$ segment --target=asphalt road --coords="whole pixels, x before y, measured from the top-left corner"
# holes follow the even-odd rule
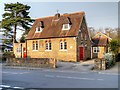
[[[1,83],[0,87],[4,87],[21,88],[118,88],[118,74],[102,73],[88,71],[84,72],[72,71],[60,70],[46,69],[34,70],[30,70],[12,69],[4,69],[3,67],[1,74],[2,72],[2,85]]]

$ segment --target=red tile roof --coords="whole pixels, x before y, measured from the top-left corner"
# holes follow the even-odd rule
[[[104,34],[99,34],[97,35],[92,38],[93,44],[93,46],[106,46],[109,42],[109,37],[105,37]],[[102,36],[99,36],[100,35]]]
[[[66,14],[60,15],[60,14],[53,16],[41,18],[36,19],[33,25],[26,38],[26,39],[30,39],[45,38],[51,38],[60,37],[64,37],[77,36],[81,23],[85,13],[83,12],[75,12],[77,13]],[[36,29],[36,27],[41,26],[41,24],[43,24],[44,27],[42,32],[38,33],[35,33]],[[66,23],[71,25],[71,26],[70,30],[62,30],[62,25],[65,24],[66,24]],[[42,20],[42,23],[40,23],[41,22]]]

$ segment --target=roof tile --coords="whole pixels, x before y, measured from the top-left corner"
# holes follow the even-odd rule
[[[76,12],[78,13],[64,14],[57,17],[56,16],[58,15],[48,17],[40,18],[36,19],[33,25],[26,38],[27,39],[31,39],[42,38],[46,38],[59,37],[63,37],[76,36],[78,33],[80,26],[81,21],[82,23],[82,19],[84,15],[84,12]],[[43,31],[39,33],[35,33],[36,27],[41,26],[39,25],[42,20],[44,26]],[[62,25],[67,23],[72,25],[71,26],[70,30],[62,30]]]

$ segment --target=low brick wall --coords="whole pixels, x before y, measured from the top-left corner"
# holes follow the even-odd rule
[[[56,60],[53,58],[25,58],[27,59],[23,58],[7,58],[7,62],[6,60],[7,66],[19,66],[30,67],[34,67],[47,68],[56,68]]]

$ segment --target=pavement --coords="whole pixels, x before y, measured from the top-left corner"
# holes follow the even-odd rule
[[[82,62],[64,62],[58,61],[57,64],[57,68],[51,70],[67,71],[71,71],[84,72],[89,72],[93,71],[91,72],[105,73],[112,74],[110,73],[115,74],[120,74],[118,72],[118,68],[120,64],[120,62],[117,62],[116,65],[109,69],[105,70],[92,70],[92,69],[94,66],[94,59],[90,60],[89,60]],[[30,70],[38,69],[43,70],[41,69],[46,69],[47,71],[47,68],[41,68],[27,67],[12,66],[5,66],[5,63],[3,63],[2,66],[3,68],[7,68],[22,69],[32,69]]]
[[[90,69],[94,67],[94,60],[87,60],[89,61],[79,62],[62,62],[58,61],[57,64],[57,69],[62,70],[68,70],[81,71],[87,71],[92,70]]]

